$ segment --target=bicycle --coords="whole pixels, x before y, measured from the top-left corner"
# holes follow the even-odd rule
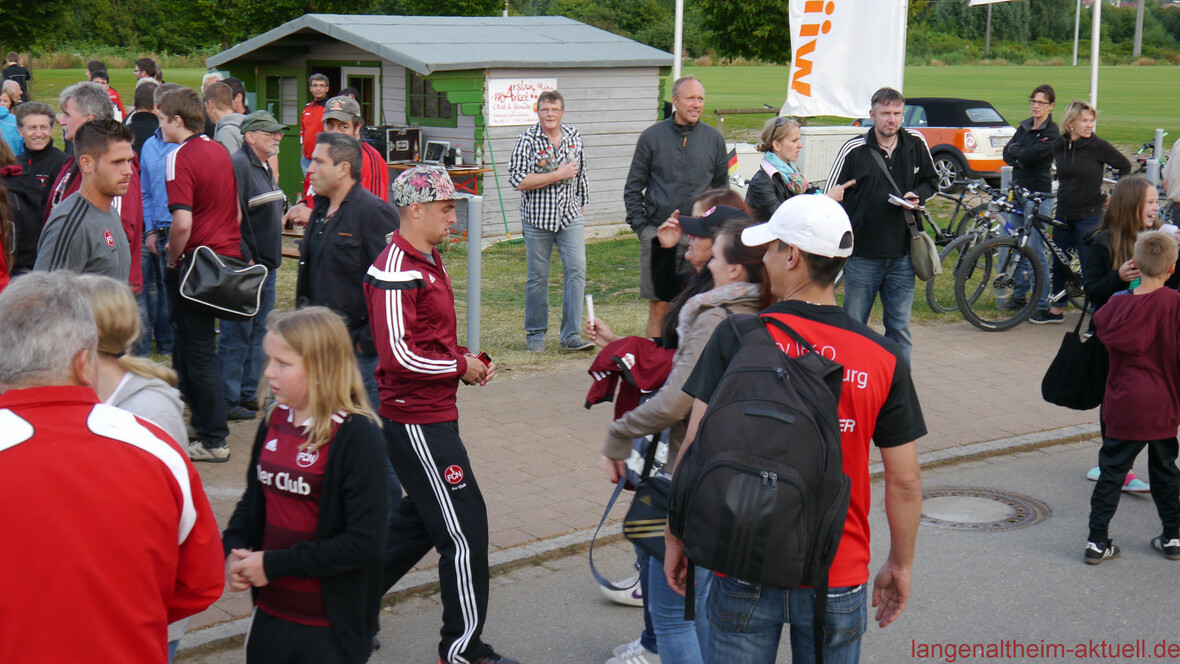
[[[988,214],[988,202],[976,202],[982,197],[992,198],[997,193],[985,184],[984,179],[977,180],[958,180],[953,183],[953,188],[958,190],[959,194],[953,195],[940,191],[935,192],[935,196],[956,203],[945,227],[940,228],[924,205],[917,209],[920,215],[933,231],[932,238],[938,246],[946,246],[972,228],[988,223],[984,219]],[[973,199],[968,201],[969,195]]]
[[[940,251],[940,260],[944,271],[925,283],[925,295],[928,306],[936,313],[950,313],[958,309],[954,293],[954,278],[966,255],[983,240],[999,235],[1004,226],[1004,220],[993,210],[989,201],[970,208],[960,217],[955,218],[960,209],[958,205],[947,228],[954,226],[956,230],[951,238]],[[1002,193],[987,186],[982,179],[961,183],[963,191],[995,198]]]
[[[1009,235],[989,238],[976,245],[963,259],[955,276],[955,296],[958,307],[965,318],[975,326],[986,331],[1000,331],[1009,329],[1028,319],[1034,312],[1042,288],[1048,288],[1049,275],[1045,266],[1027,242],[1034,232],[1050,251],[1054,262],[1069,268],[1065,288],[1050,295],[1050,303],[1067,299],[1080,309],[1084,306],[1082,274],[1077,256],[1060,248],[1046,230],[1047,225],[1069,229],[1068,225],[1038,213],[1039,206],[1053,195],[1012,189],[1005,198],[992,200],[997,213],[1022,214],[1026,222],[1019,228],[1011,230]],[[1028,295],[1022,303],[1014,299],[1014,291],[1027,276],[1029,282]]]
[[[1168,159],[1168,154],[1165,149],[1165,154],[1157,156],[1155,152],[1155,143],[1154,138],[1152,140],[1143,144],[1136,152],[1132,160],[1136,165],[1132,172],[1133,175],[1144,174],[1147,167],[1147,161],[1151,158],[1158,158],[1161,171]],[[1166,137],[1169,132],[1164,132],[1162,136]]]

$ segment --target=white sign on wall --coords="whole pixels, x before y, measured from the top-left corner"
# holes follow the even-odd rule
[[[557,89],[556,79],[488,79],[487,122],[489,126],[531,125],[537,122],[535,103],[541,92]]]

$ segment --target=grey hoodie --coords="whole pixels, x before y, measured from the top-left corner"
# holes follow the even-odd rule
[[[231,156],[240,150],[243,144],[243,139],[240,130],[240,125],[245,118],[244,114],[234,113],[229,113],[215,124],[214,139],[225,147]]]

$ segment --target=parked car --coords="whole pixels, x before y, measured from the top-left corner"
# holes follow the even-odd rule
[[[1004,164],[1002,153],[1004,147],[1016,131],[988,101],[954,98],[920,97],[907,99],[903,116],[903,126],[914,129],[924,136],[929,146],[939,178],[939,188],[948,191],[954,181],[966,178],[984,178],[994,183],[1000,179],[1000,169]],[[871,119],[858,119],[853,122],[853,126],[871,126]]]

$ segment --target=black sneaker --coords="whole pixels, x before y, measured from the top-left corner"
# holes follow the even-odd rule
[[[1001,308],[1002,310],[1011,311],[1022,311],[1027,304],[1027,299],[1009,298]]]
[[[1168,560],[1180,560],[1180,539],[1167,539],[1163,536],[1158,536],[1151,541],[1152,548],[1162,553]]]
[[[481,656],[472,661],[471,664],[520,664],[518,660],[511,659],[500,655],[494,651],[490,645],[484,643],[484,650]]]
[[[1105,542],[1096,543],[1094,542],[1088,542],[1084,555],[1084,560],[1086,564],[1097,565],[1108,559],[1118,558],[1121,550],[1113,544],[1110,539]]]
[[[257,416],[257,412],[243,407],[239,405],[234,405],[236,406],[227,407],[226,414],[228,420],[233,421],[242,421],[255,419]]]
[[[1063,313],[1059,313],[1055,314],[1047,310],[1038,312],[1028,320],[1030,323],[1038,325],[1049,324],[1059,324],[1063,323],[1064,316]]]

